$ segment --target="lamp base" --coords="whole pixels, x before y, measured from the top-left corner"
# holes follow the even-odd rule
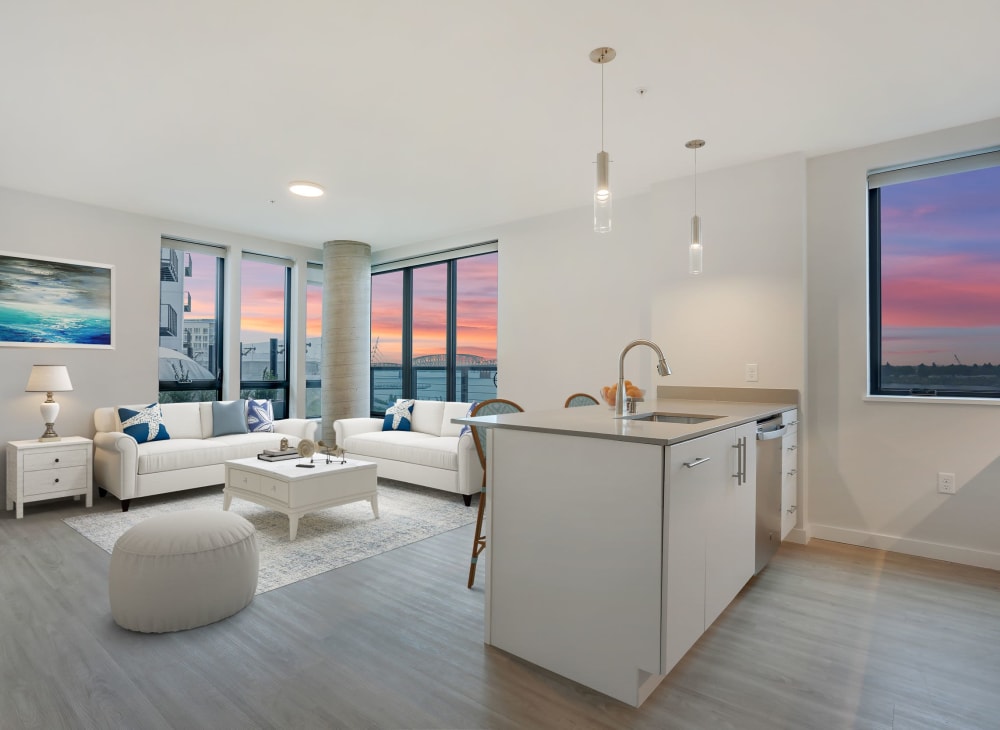
[[[56,441],[60,441],[61,437],[53,430],[54,423],[46,423],[46,430],[38,440],[41,442]]]

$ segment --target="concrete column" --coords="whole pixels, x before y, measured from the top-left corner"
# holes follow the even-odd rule
[[[368,244],[352,241],[335,240],[324,243],[324,276],[322,358],[322,403],[323,413],[321,437],[328,445],[335,442],[334,421],[341,418],[367,416],[370,411],[370,325],[371,249]]]

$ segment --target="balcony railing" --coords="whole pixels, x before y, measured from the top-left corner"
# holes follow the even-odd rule
[[[489,365],[462,365],[456,367],[456,387],[455,400],[461,402],[473,402],[495,398],[497,393],[496,381],[497,367],[494,363]],[[376,414],[382,413],[398,398],[403,397],[402,368],[398,366],[381,366],[370,368],[371,413]],[[434,366],[416,366],[412,368],[416,385],[416,391],[411,397],[422,400],[446,400],[447,368]]]
[[[160,265],[160,281],[178,282],[179,278],[179,266],[180,264],[178,252],[174,249],[161,248]]]
[[[177,336],[178,330],[178,314],[170,304],[160,304],[160,336],[167,336],[172,337]]]

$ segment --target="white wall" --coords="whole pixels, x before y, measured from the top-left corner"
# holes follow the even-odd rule
[[[984,405],[913,402],[865,402],[867,369],[866,274],[866,172],[871,169],[993,146],[1000,140],[1000,119],[812,159],[807,166],[808,196],[808,407],[804,413],[808,432],[806,458],[809,489],[808,519],[813,536],[890,549],[1000,569],[1000,437],[1000,404]],[[939,471],[955,472],[959,489],[955,496],[938,495],[935,478]]]
[[[4,416],[0,421],[0,442],[37,438],[45,428],[38,410],[45,394],[24,392],[33,363],[67,364],[75,390],[54,395],[61,408],[55,428],[59,434],[93,436],[92,411],[99,406],[156,401],[158,389],[157,371],[160,236],[164,235],[227,246],[232,261],[238,262],[243,250],[291,257],[303,271],[307,260],[321,261],[319,250],[146,217],[0,188],[0,251],[114,265],[116,306],[113,314],[116,345],[113,350],[62,348],[0,347],[0,400],[4,405]],[[229,353],[231,362],[238,363],[239,322],[238,299],[229,298],[235,312],[227,310],[228,326],[235,351]],[[238,394],[238,366],[226,368],[228,393]],[[238,292],[239,266],[229,265],[228,291]],[[292,382],[301,382],[305,356],[298,354],[291,365],[301,375]],[[289,396],[301,413],[304,406],[304,392]],[[304,307],[304,293],[293,299],[293,315]],[[304,317],[295,324],[302,329],[296,341],[304,343]]]

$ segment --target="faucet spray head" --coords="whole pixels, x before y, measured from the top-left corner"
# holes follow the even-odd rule
[[[666,376],[671,375],[671,371],[664,358],[660,358],[657,364],[657,370],[660,376]]]

